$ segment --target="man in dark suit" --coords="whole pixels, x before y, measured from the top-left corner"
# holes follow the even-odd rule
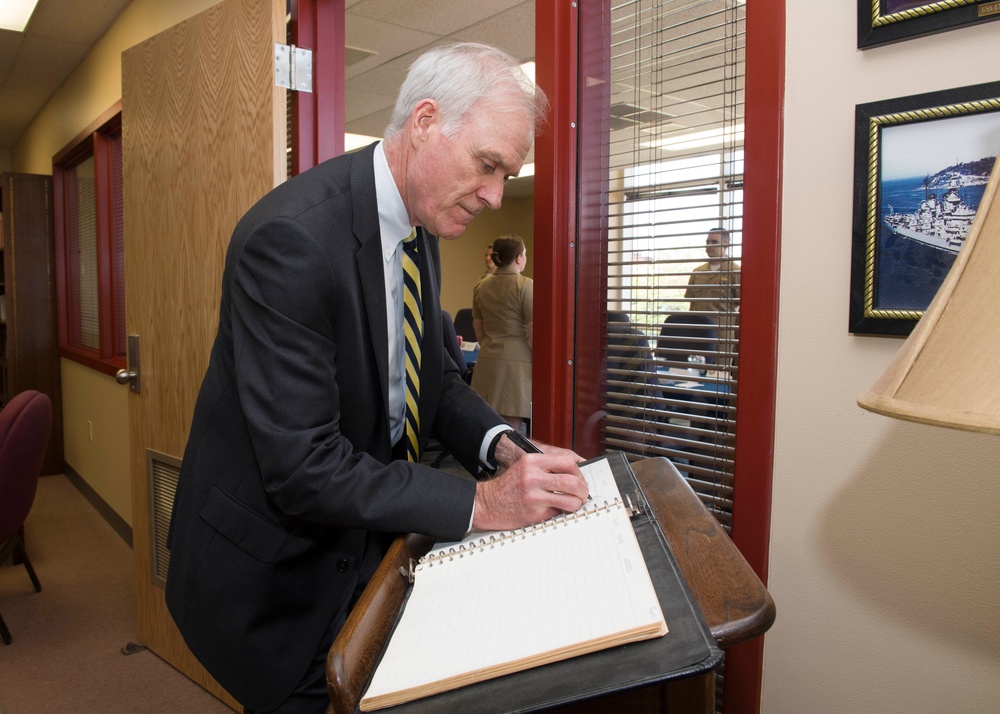
[[[471,528],[491,530],[524,526],[579,507],[588,494],[574,453],[554,448],[527,456],[506,437],[504,421],[469,388],[443,350],[439,304],[440,272],[437,237],[456,238],[479,211],[500,206],[504,180],[519,172],[544,109],[544,98],[507,55],[487,46],[466,44],[431,50],[411,66],[383,142],[324,163],[276,188],[245,214],[234,231],[225,262],[218,333],[197,403],[175,499],[170,538],[171,555],[166,590],[167,606],[196,658],[248,711],[325,712],[328,701],[323,665],[328,648],[396,532],[419,532],[449,541],[463,537]],[[474,475],[500,465],[500,477],[476,481],[405,460],[402,244],[416,226],[424,329],[419,375],[419,446],[434,436]]]

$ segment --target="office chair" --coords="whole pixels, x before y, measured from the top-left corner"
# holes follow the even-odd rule
[[[48,396],[37,391],[27,390],[16,395],[0,412],[0,545],[0,566],[12,554],[23,563],[36,592],[42,589],[26,552],[20,533],[34,500],[52,423],[52,409]],[[0,635],[7,646],[12,642],[12,635],[0,615]]]
[[[454,327],[457,334],[462,336],[464,341],[472,342],[476,342],[477,338],[473,326],[472,308],[463,308],[456,312],[454,320]]]
[[[612,416],[634,417],[637,410],[645,410],[646,419],[656,420],[657,399],[662,396],[648,337],[632,323],[625,312],[610,311],[608,315],[607,334],[606,382],[605,405],[607,413]]]
[[[463,379],[467,384],[471,382],[471,371],[466,362],[457,338],[455,327],[450,314],[442,309],[442,333],[446,354],[448,354],[455,363]],[[431,463],[432,467],[439,468],[449,454],[448,450],[444,448],[442,444],[435,439],[431,439],[426,447],[425,454],[437,453]]]
[[[685,312],[669,314],[663,323],[657,343],[657,357],[668,362],[681,362],[687,367],[705,370],[701,365],[715,364],[718,347],[718,325],[711,317],[702,314]]]

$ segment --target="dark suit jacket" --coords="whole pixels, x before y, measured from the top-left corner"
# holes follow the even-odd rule
[[[474,480],[392,459],[388,420],[387,317],[373,166],[373,147],[326,162],[275,189],[249,210],[236,227],[227,254],[223,279],[219,328],[196,407],[181,470],[172,519],[166,603],[188,645],[213,676],[239,701],[254,710],[269,710],[282,701],[302,677],[332,623],[342,622],[359,579],[362,556],[369,533],[420,532],[451,541],[465,535],[476,490]],[[424,332],[421,371],[421,445],[432,435],[473,472],[485,432],[504,421],[469,388],[444,352],[439,313],[440,268],[437,239],[421,231]]]

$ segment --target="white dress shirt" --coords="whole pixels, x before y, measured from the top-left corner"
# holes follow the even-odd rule
[[[403,282],[401,256],[401,243],[413,230],[405,206],[390,170],[381,141],[374,149],[374,169],[380,233],[381,237],[387,312],[388,342],[389,416],[391,443],[395,445],[401,437],[405,418],[405,360],[403,334]],[[503,424],[495,427],[486,434],[480,449],[480,462],[493,469],[496,465],[487,463],[488,448],[496,435],[510,428]]]

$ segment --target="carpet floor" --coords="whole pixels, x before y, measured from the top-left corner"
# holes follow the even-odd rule
[[[14,638],[11,645],[0,644],[0,714],[129,713],[224,713],[233,711],[148,650],[129,655],[122,654],[122,647],[137,640],[133,551],[63,475],[41,477],[34,505],[25,525],[26,548],[43,590],[36,594],[23,565],[13,565],[10,559],[0,567],[0,610]]]

